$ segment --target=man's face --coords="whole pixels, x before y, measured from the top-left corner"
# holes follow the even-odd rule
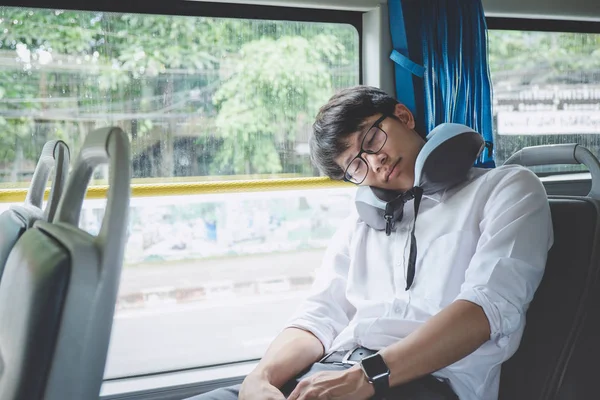
[[[394,114],[382,120],[377,127],[387,135],[387,141],[381,131],[376,134],[384,137],[385,143],[381,149],[375,155],[364,152],[360,155],[366,162],[366,177],[361,184],[391,190],[408,190],[414,186],[415,164],[417,156],[425,142],[421,136],[413,130],[415,125],[413,115],[404,105],[398,104],[395,109]],[[365,120],[364,129],[352,134],[349,139],[350,146],[336,161],[344,171],[361,150],[361,143],[364,149],[369,150],[368,143],[372,138],[373,130],[368,132],[374,123],[381,118],[382,114],[377,114]],[[354,163],[350,169],[350,173],[357,172]],[[379,141],[379,136],[375,136],[375,142]],[[381,145],[375,145],[376,149]]]

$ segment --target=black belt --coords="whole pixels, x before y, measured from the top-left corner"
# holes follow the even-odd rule
[[[348,364],[358,364],[363,358],[372,355],[378,352],[373,350],[362,347],[358,347],[351,350],[344,350],[332,352],[328,354],[319,361],[321,363]]]

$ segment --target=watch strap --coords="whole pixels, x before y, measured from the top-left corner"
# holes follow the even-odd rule
[[[381,355],[377,353],[370,356],[366,357],[361,361],[362,369],[366,376],[368,381],[373,385],[375,394],[372,398],[376,400],[383,400],[387,394],[389,390],[389,380],[390,372]],[[386,372],[382,374],[382,371],[367,371],[364,363],[367,359],[371,360],[376,358],[385,368]]]
[[[374,387],[375,391],[375,395],[373,397],[374,400],[383,400],[388,392],[389,388],[389,375],[384,375],[386,376],[381,376],[376,379],[373,380],[372,383]]]

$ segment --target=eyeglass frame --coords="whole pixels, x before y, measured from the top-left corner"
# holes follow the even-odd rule
[[[346,178],[349,168],[356,159],[359,159],[366,163],[367,167],[371,166],[370,165],[367,160],[362,157],[363,154],[376,154],[380,152],[383,148],[387,142],[388,134],[383,129],[378,126],[382,122],[390,116],[388,114],[384,114],[374,122],[369,128],[366,132],[361,142],[361,147],[359,153],[355,157],[351,159],[344,171],[343,177],[343,181],[358,185],[362,184],[366,179],[368,175],[368,170],[363,179],[359,182],[355,182],[351,180]],[[382,144],[380,148],[376,151],[364,150],[364,142],[366,139],[369,132],[372,128],[377,128],[385,135],[385,139]]]

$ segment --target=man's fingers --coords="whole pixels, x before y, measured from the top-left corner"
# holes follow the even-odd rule
[[[288,400],[299,400],[304,398],[302,397],[301,397],[304,393],[307,387],[310,385],[309,380],[311,378],[307,378],[307,379],[300,381],[292,392],[288,398]]]
[[[301,393],[301,389],[297,386],[296,387],[288,397],[287,400],[298,400],[299,397]]]
[[[299,399],[300,400],[317,400],[322,399],[321,395],[313,388],[306,390]]]
[[[313,386],[310,382],[304,381],[304,384],[301,385],[299,384],[290,395],[287,400],[313,400],[326,399],[321,393],[322,390],[317,387]]]

